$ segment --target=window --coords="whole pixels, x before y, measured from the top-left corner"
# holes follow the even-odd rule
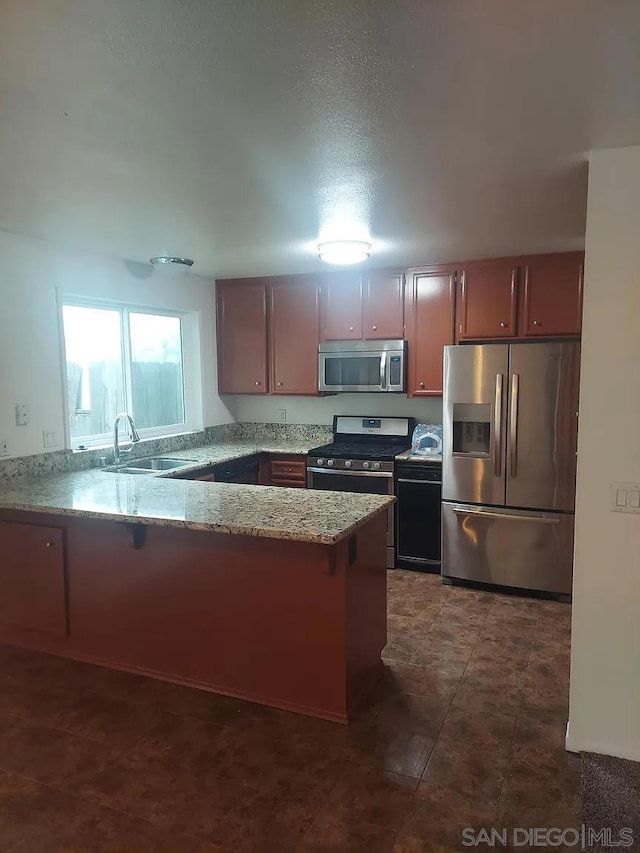
[[[63,300],[62,317],[66,362],[67,404],[71,447],[94,446],[110,442],[115,416],[123,410],[131,414],[141,435],[149,437],[187,431],[187,410],[183,340],[183,319],[182,315],[136,309],[120,306],[96,305]]]

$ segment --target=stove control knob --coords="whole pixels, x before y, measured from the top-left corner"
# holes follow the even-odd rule
[[[365,469],[369,469],[370,468],[370,464],[368,461],[364,461],[362,466],[364,470]]]
[[[324,464],[324,459],[320,458],[319,457],[316,461],[316,465],[319,466],[323,466]]]
[[[372,464],[372,468],[375,470],[380,470],[381,466],[381,463],[379,462],[375,462]]]
[[[350,460],[346,460],[344,464],[344,467],[347,468],[351,468],[352,466],[352,461]]]
[[[327,462],[327,466],[332,467],[334,466],[334,461],[333,459],[329,459]]]

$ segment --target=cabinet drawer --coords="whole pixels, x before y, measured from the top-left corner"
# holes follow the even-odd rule
[[[306,480],[288,478],[282,477],[273,477],[271,480],[271,485],[274,486],[292,488],[306,488]]]
[[[270,476],[272,481],[277,478],[291,480],[301,480],[306,483],[306,463],[301,460],[295,460],[273,459],[270,463]]]
[[[6,624],[64,636],[68,634],[64,558],[64,535],[62,529],[40,525],[6,522],[0,522],[0,621]]]

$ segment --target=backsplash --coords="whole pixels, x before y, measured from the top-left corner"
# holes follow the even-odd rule
[[[136,445],[134,454],[136,458],[184,450],[211,444],[219,444],[233,441],[256,442],[288,441],[321,444],[331,440],[332,435],[331,428],[326,426],[264,423],[235,423],[209,427],[199,432],[157,439],[142,440]],[[0,460],[0,485],[24,478],[32,479],[53,474],[84,470],[100,467],[100,458],[106,455],[112,462],[112,451],[103,449],[80,451],[66,450]]]

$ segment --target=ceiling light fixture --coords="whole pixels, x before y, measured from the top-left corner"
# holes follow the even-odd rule
[[[194,262],[192,259],[172,256],[159,256],[150,258],[151,265],[161,273],[167,276],[175,276],[183,274],[189,271]]]
[[[365,241],[353,240],[338,240],[319,243],[317,247],[318,255],[320,259],[329,264],[346,265],[361,263],[369,258],[371,251],[371,244]]]

